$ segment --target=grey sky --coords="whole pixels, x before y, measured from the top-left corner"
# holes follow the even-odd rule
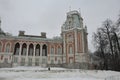
[[[5,32],[9,32],[13,34],[14,35],[18,35],[18,31],[21,30],[25,30],[26,32],[26,34],[39,35],[40,35],[40,32],[45,32],[47,33],[47,37],[50,38],[54,36],[59,36],[61,31],[61,26],[65,20],[66,16],[66,12],[70,11],[69,10],[70,5],[71,6],[71,10],[79,10],[79,7],[82,16],[84,20],[84,25],[87,25],[88,29],[88,34],[89,32],[88,39],[89,43],[89,47],[93,52],[92,39],[91,41],[92,33],[96,31],[96,28],[100,26],[105,19],[109,18],[113,20],[116,20],[118,15],[120,12],[120,0],[0,0],[0,14],[2,21],[2,28]]]

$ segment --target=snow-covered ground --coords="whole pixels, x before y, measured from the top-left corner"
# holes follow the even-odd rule
[[[114,76],[116,77],[120,77],[120,72],[110,71],[90,70],[85,70],[73,69],[57,68],[51,68],[51,69],[49,72],[47,68],[35,67],[17,67],[13,68],[0,68],[0,80],[106,80],[105,78],[110,78],[110,79],[107,80],[112,80],[110,77]],[[120,79],[120,78],[115,79],[118,80]]]

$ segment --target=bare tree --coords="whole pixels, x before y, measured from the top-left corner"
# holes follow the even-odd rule
[[[99,55],[97,56],[101,57],[102,60],[103,58],[104,64],[104,69],[109,69],[107,68],[114,70],[120,70],[119,66],[120,64],[120,46],[119,41],[120,43],[119,39],[120,39],[119,37],[120,33],[119,35],[120,31],[120,15],[116,23],[114,23],[110,20],[108,18],[105,22],[104,20],[102,27],[98,28],[96,33],[93,34],[94,46],[95,44],[97,55],[99,52]]]

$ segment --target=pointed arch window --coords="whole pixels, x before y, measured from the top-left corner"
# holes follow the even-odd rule
[[[47,56],[47,46],[45,45],[43,45],[42,50],[42,56]]]
[[[30,44],[29,47],[29,56],[33,56],[33,44]]]
[[[36,56],[40,56],[40,45],[38,43],[36,46],[35,54]]]
[[[20,44],[18,43],[16,43],[15,46],[14,51],[14,55],[19,55]]]
[[[9,42],[6,46],[6,48],[5,52],[8,52],[6,53],[10,52],[10,46]]]
[[[27,51],[27,46],[25,42],[22,46],[22,51],[21,55],[26,55]]]

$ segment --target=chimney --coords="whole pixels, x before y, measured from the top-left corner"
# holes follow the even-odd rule
[[[19,31],[19,36],[24,36],[25,35],[25,31]]]
[[[46,38],[46,33],[45,32],[41,32],[41,37]]]

